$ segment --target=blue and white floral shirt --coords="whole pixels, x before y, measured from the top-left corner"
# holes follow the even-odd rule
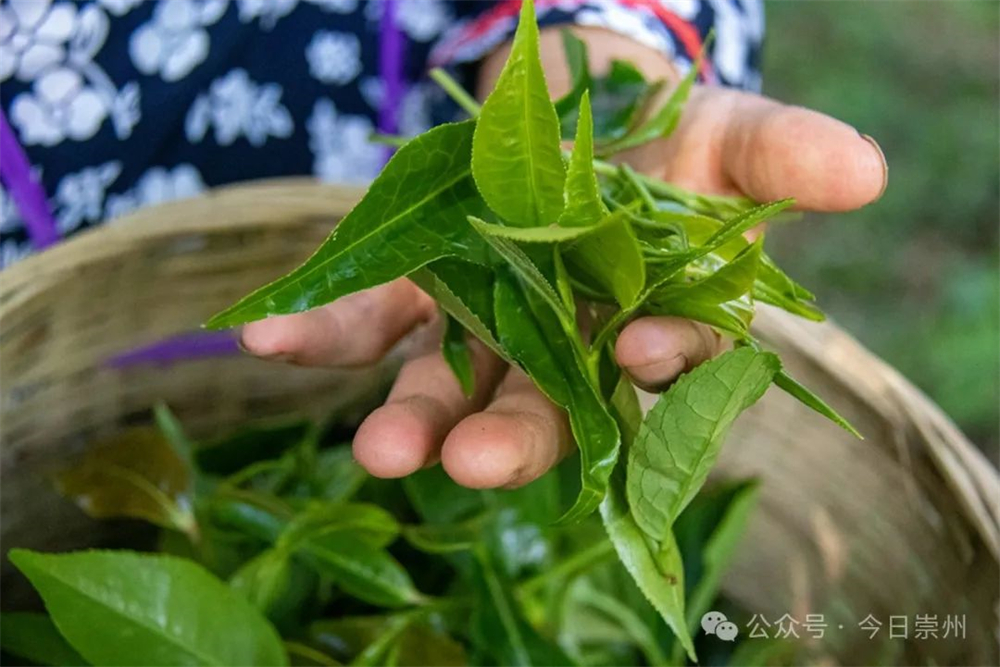
[[[380,41],[385,39],[384,0],[5,0],[0,7],[0,107],[42,190],[59,236],[66,236],[147,205],[195,195],[209,187],[257,178],[310,174],[333,182],[364,182],[375,176],[385,157],[384,149],[367,141],[377,124],[387,84],[380,68]],[[701,76],[705,81],[751,89],[759,87],[758,57],[764,27],[760,0],[535,0],[541,26],[573,23],[610,29],[663,52],[687,70],[711,29],[716,36]],[[425,74],[434,65],[452,66],[469,81],[477,61],[513,34],[520,1],[394,0],[394,29],[403,36],[402,92],[395,115],[400,134],[414,135],[455,113]],[[7,265],[33,251],[33,241],[6,182],[0,192],[0,265]]]

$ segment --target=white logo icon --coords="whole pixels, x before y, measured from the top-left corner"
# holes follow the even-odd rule
[[[728,620],[726,616],[722,613],[717,611],[709,611],[701,618],[701,626],[705,633],[710,635],[713,634],[723,641],[734,641],[738,635],[738,626],[734,623]]]

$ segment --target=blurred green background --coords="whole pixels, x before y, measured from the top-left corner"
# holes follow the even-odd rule
[[[1000,441],[1000,258],[998,232],[1000,212],[1000,4],[994,0],[873,2],[838,0],[811,2],[767,1],[767,41],[764,52],[764,92],[773,97],[828,113],[877,138],[890,164],[889,186],[881,201],[852,214],[809,215],[769,236],[769,244],[780,265],[820,295],[820,305],[851,333],[910,378],[944,408],[995,462]]]

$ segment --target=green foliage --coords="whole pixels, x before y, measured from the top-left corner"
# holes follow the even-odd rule
[[[77,465],[58,476],[57,484],[61,493],[71,498],[96,518],[137,517],[161,526],[187,532],[194,529],[194,518],[190,509],[192,482],[188,466],[168,440],[174,431],[163,432],[150,428],[137,428],[124,431],[109,441],[95,444]]]
[[[608,477],[616,462],[620,439],[614,422],[582,364],[579,351],[565,344],[565,328],[552,311],[545,308],[542,299],[531,291],[521,289],[516,277],[507,272],[499,275],[496,283],[495,298],[497,309],[497,324],[501,342],[511,355],[549,399],[567,410],[573,434],[580,446],[582,469],[582,488],[575,504],[566,515],[566,520],[592,512],[600,501],[606,487]]]
[[[89,664],[114,665],[154,664],[159,665],[285,665],[288,661],[276,631],[243,598],[197,564],[173,557],[120,551],[92,551],[55,555],[12,549],[8,558],[29,578],[46,603],[46,607],[60,633]]]
[[[485,215],[485,206],[471,179],[470,160],[475,122],[467,122],[438,126],[409,142],[393,156],[383,172],[372,184],[367,195],[337,226],[328,239],[303,266],[283,278],[254,292],[206,323],[211,328],[223,328],[276,314],[301,311],[326,303],[338,297],[406,275],[436,259],[454,254],[473,259],[481,258],[481,245],[466,223],[466,215]]]
[[[777,356],[761,351],[748,332],[757,299],[815,318],[812,296],[741,235],[792,204],[789,200],[760,205],[738,199],[702,196],[595,159],[594,154],[657,140],[676,125],[693,73],[659,110],[647,108],[657,89],[628,64],[616,63],[606,78],[590,77],[582,44],[565,36],[575,87],[556,108],[547,96],[532,2],[524,2],[510,58],[477,118],[431,130],[403,145],[360,202],[305,264],[209,320],[216,327],[305,310],[402,276],[411,276],[448,314],[442,351],[468,394],[474,388],[466,332],[524,370],[540,390],[566,412],[581,456],[518,491],[477,492],[459,488],[439,470],[425,470],[399,483],[368,481],[342,447],[329,447],[316,427],[300,423],[251,429],[209,445],[191,442],[164,408],[156,413],[161,430],[130,455],[155,447],[177,479],[155,504],[134,502],[155,482],[118,489],[106,474],[125,465],[91,465],[67,473],[65,489],[79,499],[117,493],[116,515],[134,516],[185,532],[190,544],[173,549],[200,563],[126,553],[77,554],[59,557],[19,552],[12,557],[39,589],[61,634],[89,661],[170,664],[181,662],[265,664],[294,660],[317,664],[413,664],[459,660],[467,649],[472,662],[505,665],[584,663],[591,659],[667,662],[666,627],[673,631],[675,658],[696,660],[690,627],[692,614],[710,601],[747,513],[738,494],[719,501],[719,532],[681,546],[674,530],[703,485],[733,420],[762,395],[781,370]],[[643,314],[677,314],[699,320],[736,339],[737,348],[679,378],[643,421],[633,389],[612,361],[613,341],[628,318]],[[614,642],[592,647],[565,619],[595,619]],[[778,384],[808,405],[844,425],[822,401],[781,375]],[[572,124],[575,148],[564,157],[559,138]],[[580,332],[577,315],[595,317],[593,337]],[[107,637],[126,630],[133,639],[117,646]],[[236,605],[232,620],[216,610],[224,602]],[[436,78],[459,97],[453,82],[439,72]],[[83,508],[101,516],[103,504],[87,503]],[[573,614],[551,613],[568,605]]]
[[[593,165],[594,154],[593,141],[593,117],[591,108],[589,91],[585,90],[580,100],[579,114],[574,145],[569,162],[565,186],[565,197],[566,206],[558,221],[559,228],[572,227],[590,228],[596,225],[607,215],[608,211],[601,198],[600,188]]]
[[[309,427],[299,443],[277,447],[267,442],[286,435],[272,424],[245,427],[220,442],[238,440],[260,456],[278,456],[249,461],[236,449],[225,449],[247,467],[223,478],[199,465],[196,454],[183,464],[186,477],[200,481],[191,502],[198,525],[184,534],[167,528],[162,543],[180,558],[121,551],[81,552],[58,556],[15,550],[8,555],[40,591],[51,616],[14,614],[1,617],[3,650],[45,664],[302,664],[313,665],[592,664],[596,658],[637,665],[642,656],[652,664],[681,664],[684,658],[668,659],[667,622],[689,649],[684,614],[686,593],[692,603],[687,615],[714,600],[719,578],[750,510],[742,494],[725,489],[697,497],[679,521],[680,548],[650,550],[625,500],[624,469],[620,466],[602,506],[607,529],[594,514],[571,524],[554,525],[569,477],[558,468],[520,490],[483,492],[461,488],[435,467],[395,483],[343,474],[338,466],[292,467],[280,486],[261,487],[257,472],[294,454],[339,463],[350,457],[350,446],[316,436],[320,429]],[[622,381],[612,403],[629,439],[640,418],[630,385]],[[132,442],[136,456],[161,445],[141,432]],[[176,421],[161,407],[158,423],[170,433],[179,430]],[[193,453],[219,444],[187,440]],[[214,457],[212,468],[230,469]]]
[[[678,125],[683,107],[689,96],[702,64],[701,55],[692,65],[688,73],[674,89],[666,103],[650,118],[639,127],[620,139],[602,147],[602,153],[609,154],[629,149],[659,138],[669,136]]]
[[[533,227],[543,226],[558,218],[564,207],[563,192],[565,172],[561,154],[558,116],[550,100],[539,53],[539,39],[532,0],[524,0],[521,9],[521,17],[509,57],[482,109],[476,126],[472,152],[472,170],[479,191],[495,213],[514,226]]]
[[[586,44],[567,30],[562,30],[562,37],[567,64],[570,71],[572,86],[570,92],[555,103],[564,140],[579,139],[578,123],[583,117],[582,97],[589,92],[593,106],[593,136],[598,143],[607,144],[623,138],[651,111],[650,106],[653,98],[662,86],[662,82],[648,82],[632,63],[613,59],[607,75],[595,76],[589,70],[589,58]]]
[[[57,667],[71,667],[89,664],[69,644],[62,636],[50,618],[44,614],[25,612],[0,613],[0,647],[5,652],[36,664]]]
[[[252,605],[258,609],[278,628],[295,627],[304,607],[309,606],[317,581],[315,575],[283,549],[266,549],[242,565],[229,580],[230,587],[243,595]]]
[[[726,434],[736,418],[762,396],[780,369],[780,362],[775,355],[746,348],[740,348],[703,363],[670,388],[647,415],[629,452],[627,494],[632,513],[644,533],[654,540],[665,540],[674,523],[702,485],[715,462]]]
[[[695,627],[704,613],[708,612],[718,593],[722,577],[735,553],[751,513],[756,505],[759,487],[756,481],[747,481],[718,486],[707,490],[694,499],[689,507],[678,518],[674,526],[675,536],[681,552],[689,555],[684,563],[687,598],[687,623]]]

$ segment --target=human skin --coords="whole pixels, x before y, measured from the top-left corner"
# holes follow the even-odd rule
[[[357,367],[374,363],[406,335],[412,333],[422,341],[403,366],[384,405],[371,413],[358,429],[353,445],[355,459],[375,477],[400,478],[439,461],[455,482],[473,488],[520,487],[541,475],[572,449],[572,437],[564,411],[548,401],[519,369],[509,368],[476,340],[471,345],[476,380],[474,396],[466,397],[439,351],[440,324],[435,303],[409,280],[400,279],[304,313],[273,318],[245,325],[241,344],[251,355],[308,366]],[[847,124],[811,110],[782,104],[758,95],[718,87],[695,86],[673,135],[633,150],[621,157],[635,169],[699,192],[746,195],[761,202],[794,196],[800,209],[826,212],[854,210],[877,200],[885,189],[888,173],[885,159],[876,142]],[[617,361],[639,387],[662,388],[683,372],[723,351],[725,342],[707,326],[675,317],[642,317],[622,330],[615,349]],[[630,60],[650,79],[678,80],[674,67],[664,56],[623,36],[597,28],[578,28],[573,31],[587,43],[592,69],[604,71],[614,59]],[[558,29],[541,32],[541,52],[552,96],[557,98],[570,87]],[[488,56],[482,64],[478,89],[481,99],[491,89],[509,53],[509,44]]]

